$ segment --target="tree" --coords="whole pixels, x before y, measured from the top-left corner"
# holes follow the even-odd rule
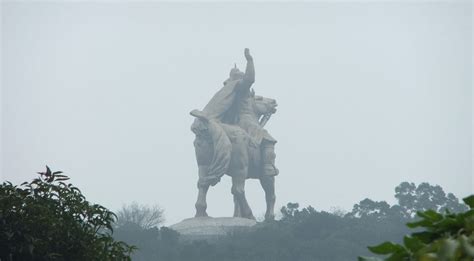
[[[378,219],[385,218],[392,215],[396,212],[396,208],[391,207],[386,201],[374,201],[370,199],[366,198],[353,206],[353,210],[347,215],[354,217],[363,218],[374,218]]]
[[[280,211],[281,211],[283,220],[292,218],[296,215],[295,214],[300,212],[298,208],[299,208],[299,204],[297,203],[292,203],[290,202],[286,204],[288,205],[282,207]]]
[[[442,212],[448,210],[452,212],[461,212],[467,210],[467,206],[459,202],[459,200],[451,193],[446,194],[442,188],[438,185],[431,185],[428,183],[422,183],[417,186],[413,183],[403,182],[395,188],[395,197],[398,201],[398,204],[391,206],[385,201],[374,201],[367,198],[354,205],[352,211],[348,215],[353,217],[366,218],[374,218],[378,219],[385,218],[393,218],[398,219],[402,218],[407,219],[413,219],[418,211],[425,211],[430,209]]]
[[[404,182],[395,188],[395,196],[398,200],[398,204],[401,208],[403,215],[413,218],[416,215],[417,211],[425,211],[430,209],[435,211],[442,212],[448,210],[452,212],[460,212],[468,210],[467,206],[459,202],[459,200],[451,193],[446,194],[442,188],[438,185],[431,185],[428,183],[422,183],[417,186],[414,183]]]
[[[115,241],[112,237],[112,224],[116,215],[101,205],[89,203],[79,189],[71,184],[64,183],[68,178],[59,171],[53,172],[46,166],[46,172],[40,172],[38,177],[29,183],[25,182],[18,186],[6,181],[0,187],[0,260],[130,260],[130,255],[134,248],[123,242]]]
[[[121,209],[117,213],[117,221],[114,225],[115,229],[114,237],[119,240],[122,240],[130,244],[137,246],[137,250],[132,254],[132,259],[137,261],[144,260],[173,260],[173,256],[177,256],[178,233],[165,227],[158,228],[163,223],[164,219],[163,214],[164,211],[157,205],[150,206],[142,205],[134,202],[128,205],[123,205]]]
[[[343,217],[347,215],[348,214],[347,210],[343,209],[342,207],[334,206],[330,208],[330,213],[336,216]]]
[[[155,227],[157,227],[164,222],[163,210],[157,205],[150,206],[142,205],[135,202],[128,205],[123,205],[122,209],[117,212],[117,220],[116,225],[117,227],[132,226],[137,226],[143,229],[149,229]]]

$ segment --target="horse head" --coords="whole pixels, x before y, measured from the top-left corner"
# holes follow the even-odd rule
[[[254,96],[255,102],[255,112],[260,123],[260,125],[264,126],[269,119],[271,115],[275,113],[277,109],[276,108],[278,105],[275,99],[268,98],[261,96]]]

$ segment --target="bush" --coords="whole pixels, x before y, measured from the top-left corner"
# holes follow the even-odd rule
[[[123,242],[115,241],[111,235],[112,231],[112,224],[116,215],[102,206],[88,202],[77,187],[63,182],[69,179],[59,171],[54,173],[46,166],[46,172],[40,172],[38,177],[29,183],[25,182],[18,186],[14,185],[10,182],[4,182],[0,187],[0,260],[130,260],[130,255],[134,248]]]
[[[409,236],[405,236],[403,240],[403,244],[396,244],[388,241],[376,246],[369,247],[370,251],[376,254],[390,256],[384,259],[374,258],[359,257],[359,261],[379,261],[383,260],[392,261],[415,260],[430,261],[472,261],[474,258],[474,195],[464,199],[464,201],[471,209],[462,213],[450,213],[448,210],[445,214],[441,214],[434,210],[421,211],[416,214],[422,219],[415,222],[408,223],[407,226],[411,228],[424,228],[424,231],[420,231],[413,233]]]

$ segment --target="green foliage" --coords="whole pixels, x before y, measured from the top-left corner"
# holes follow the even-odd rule
[[[474,207],[474,195],[472,195],[468,197],[463,199],[463,200],[472,210]]]
[[[411,228],[422,228],[424,231],[414,232],[409,236],[405,236],[402,244],[397,244],[389,242],[385,242],[377,246],[369,247],[370,251],[376,254],[385,255],[390,255],[384,259],[359,257],[360,261],[378,260],[395,261],[413,260],[428,261],[472,261],[474,257],[474,195],[464,199],[464,202],[472,209],[459,213],[451,213],[448,211],[442,214],[434,210],[419,211],[417,214],[421,219],[406,225]]]
[[[116,215],[102,206],[88,202],[79,189],[71,184],[65,183],[69,178],[59,171],[53,172],[47,167],[45,172],[40,172],[38,177],[29,183],[25,182],[18,186],[6,181],[0,187],[0,260],[130,260],[130,253],[135,249],[123,242],[116,241],[111,235],[112,231],[112,224]]]

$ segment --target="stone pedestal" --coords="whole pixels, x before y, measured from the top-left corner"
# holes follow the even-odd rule
[[[254,220],[242,218],[226,217],[213,218],[211,217],[200,217],[198,218],[191,218],[183,220],[183,221],[173,225],[170,228],[180,233],[182,240],[215,240],[230,233],[239,232],[249,230],[253,226],[258,223]]]

